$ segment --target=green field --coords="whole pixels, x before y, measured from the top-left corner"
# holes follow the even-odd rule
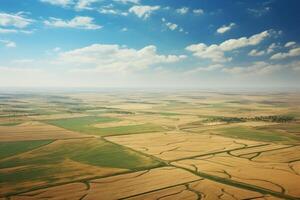
[[[284,124],[280,124],[274,125],[263,127],[260,128],[263,130],[278,130],[286,132],[295,134],[296,135],[300,136],[300,124],[292,123],[286,123]]]
[[[126,126],[120,126],[104,128],[99,128],[92,126],[98,123],[115,122],[119,121],[121,120],[116,118],[102,117],[88,116],[86,117],[74,118],[64,119],[52,120],[48,120],[47,123],[60,127],[74,131],[80,132],[88,134],[91,134],[103,136],[111,135],[132,134],[138,133],[153,132],[163,131],[166,130],[159,126],[151,124],[132,125]]]
[[[46,122],[53,125],[64,128],[70,130],[88,134],[93,134],[100,135],[99,128],[94,127],[93,124],[102,123],[119,121],[119,119],[106,117],[86,116],[87,117],[70,118],[66,119],[48,120]]]
[[[0,126],[15,126],[21,124],[21,122],[8,122],[4,123],[0,123]]]
[[[253,140],[270,142],[283,141],[290,141],[290,142],[294,140],[293,138],[288,136],[288,135],[273,131],[261,130],[246,127],[239,126],[235,127],[230,127],[219,129],[218,128],[216,133],[227,137],[232,137],[236,138]]]
[[[48,144],[54,141],[52,140],[38,140],[36,141],[25,141],[7,142],[0,142],[0,159],[4,159],[4,158],[8,157],[25,152]]]
[[[149,157],[136,153],[136,152],[115,144],[97,139],[88,139],[84,140],[69,140],[59,144],[58,146],[55,142],[49,145],[42,147],[35,151],[33,151],[28,155],[22,157],[15,157],[0,161],[0,169],[20,167],[20,170],[9,172],[0,172],[0,184],[12,184],[24,181],[35,181],[40,180],[52,182],[56,180],[55,177],[73,171],[68,166],[62,167],[56,167],[59,166],[63,166],[63,162],[66,160],[70,160],[99,167],[119,168],[124,169],[133,170],[143,168],[150,168],[162,165],[162,163]],[[74,172],[74,177],[68,177],[72,179],[76,177],[77,172]]]
[[[39,150],[32,153],[36,156],[25,159],[13,158],[0,162],[0,168],[4,168],[21,166],[30,165],[36,165],[53,164],[61,162],[66,159],[70,159],[76,161],[91,165],[105,167],[112,167],[117,168],[132,169],[149,166],[153,166],[159,164],[158,162],[139,154],[135,152],[124,148],[124,147],[107,142],[102,140],[94,139],[90,139],[88,140],[75,142],[66,142],[60,145],[55,147],[50,145],[37,149]]]

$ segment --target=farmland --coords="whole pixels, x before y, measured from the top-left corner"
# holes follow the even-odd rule
[[[86,200],[101,199],[128,199],[132,200],[145,199],[266,199],[300,199],[300,94],[291,92],[285,93],[220,92],[191,91],[165,92],[116,91],[111,92],[35,93],[16,94],[12,93],[0,93],[0,199],[82,199]]]

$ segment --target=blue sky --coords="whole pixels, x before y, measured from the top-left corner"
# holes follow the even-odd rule
[[[300,29],[299,25],[300,17],[299,8],[300,4],[299,0],[253,0],[249,1],[217,0],[110,0],[0,0],[0,87],[154,87],[198,87],[202,88],[211,87],[221,88],[226,87],[254,88],[273,87],[299,87],[300,63]]]

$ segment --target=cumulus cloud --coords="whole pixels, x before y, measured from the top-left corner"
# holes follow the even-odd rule
[[[100,0],[80,0],[76,3],[75,8],[77,10],[92,10],[95,9],[91,7],[92,4],[99,1]]]
[[[166,25],[169,29],[173,31],[174,30],[178,27],[178,25],[174,23],[168,22],[167,21]]]
[[[67,28],[71,28],[86,29],[93,30],[102,28],[102,26],[96,24],[95,25],[93,21],[94,19],[90,17],[82,16],[77,16],[70,20],[65,20],[51,17],[49,20],[45,20],[44,23],[45,25],[53,27]]]
[[[292,49],[291,48],[288,52],[284,53],[277,53],[270,57],[272,58],[269,59],[276,60],[283,59],[291,57],[295,57],[300,56],[300,47]]]
[[[171,30],[173,31],[178,28],[178,25],[174,23],[168,22],[167,22],[165,18],[162,18],[162,22]]]
[[[155,11],[160,9],[160,6],[152,6],[142,5],[140,6],[132,6],[129,10],[129,12],[134,14],[140,18],[146,19],[150,17],[151,14]]]
[[[24,28],[31,24],[34,21],[31,19],[29,19],[25,17],[23,12],[19,12],[15,14],[11,14],[2,12],[0,12],[0,26],[5,27],[9,27]]]
[[[287,48],[288,48],[292,47],[296,45],[296,42],[292,41],[288,42],[283,46]]]
[[[183,15],[188,13],[189,9],[188,7],[184,7],[176,9],[176,12],[179,14]]]
[[[259,51],[255,49],[254,49],[250,51],[248,55],[251,56],[261,56],[265,54],[265,51]]]
[[[201,15],[204,14],[204,10],[202,9],[195,9],[194,8],[193,13],[197,15]]]
[[[87,70],[106,71],[118,71],[135,70],[144,69],[152,66],[158,64],[174,63],[186,58],[186,55],[158,55],[156,46],[150,45],[145,47],[141,49],[135,49],[123,47],[116,45],[94,44],[83,48],[77,49],[70,51],[61,53],[59,57],[58,61],[63,63],[67,65],[69,62],[72,66],[83,67],[83,71]],[[89,67],[89,69],[86,68]]]
[[[173,31],[178,30],[180,32],[184,32],[184,29],[177,24],[170,22],[169,22],[164,18],[161,19],[163,23],[169,30]]]
[[[231,23],[228,25],[224,25],[217,29],[217,33],[222,34],[231,30],[235,25],[235,23]]]
[[[8,40],[0,40],[0,43],[3,43],[6,47],[11,48],[12,48],[16,47],[16,43],[12,41]]]
[[[115,9],[111,8],[107,8],[103,7],[99,9],[98,12],[102,14],[106,14],[117,15],[127,16],[128,14],[129,13],[125,12]]]
[[[74,1],[72,0],[39,0],[44,3],[48,3],[52,5],[60,6],[64,7],[74,4]]]
[[[266,53],[269,54],[275,51],[275,49],[279,46],[275,43],[272,43],[267,49]]]
[[[230,39],[225,41],[218,45],[217,44],[213,44],[209,46],[203,43],[196,44],[192,44],[192,45],[186,47],[186,51],[187,50],[193,53],[193,55],[197,57],[206,59],[210,59],[215,62],[224,62],[229,61],[233,58],[226,58],[223,52],[227,52],[241,48],[249,46],[253,46],[257,45],[267,38],[270,37],[271,33],[269,31],[265,31],[258,34],[256,34],[248,38],[246,37],[242,37],[238,39]]]
[[[275,51],[275,49],[279,46],[275,43],[273,43],[269,45],[266,50],[259,50],[255,49],[251,50],[248,54],[250,56],[260,56],[264,55],[269,54]]]

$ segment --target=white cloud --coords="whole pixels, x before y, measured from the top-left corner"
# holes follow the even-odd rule
[[[138,16],[140,18],[146,19],[149,18],[152,13],[153,12],[160,9],[160,6],[146,6],[142,5],[144,6],[132,6],[129,10],[129,12],[134,14]]]
[[[100,8],[99,11],[99,13],[103,14],[107,14],[118,15],[126,16],[129,14],[126,12],[122,12],[122,11],[110,8]]]
[[[255,49],[251,50],[248,54],[250,56],[260,56],[264,55],[269,54],[275,51],[275,49],[279,46],[275,43],[271,43],[273,44],[270,44],[266,50],[259,50]]]
[[[59,57],[58,61],[64,65],[73,64],[71,65],[77,67],[84,71],[86,70],[107,71],[120,71],[135,70],[144,69],[152,66],[157,64],[172,63],[177,62],[187,57],[183,55],[159,55],[155,46],[151,45],[138,50],[124,47],[117,45],[94,44],[83,48],[77,49],[70,51],[61,53]]]
[[[269,54],[273,52],[274,52],[274,50],[279,46],[275,43],[273,43],[268,47],[267,52]]]
[[[74,1],[72,0],[39,0],[44,3],[48,3],[52,5],[60,6],[64,7],[74,4]]]
[[[44,23],[45,25],[55,27],[75,28],[82,29],[88,29],[93,30],[102,28],[102,26],[96,24],[95,25],[93,21],[94,19],[90,17],[82,16],[77,16],[70,20],[65,20],[51,17],[49,20],[45,20]]]
[[[23,17],[23,12],[20,12],[15,14],[11,14],[0,12],[0,26],[7,27],[25,28],[33,22],[33,20],[29,19],[24,16]]]
[[[217,29],[217,33],[222,34],[231,30],[235,25],[235,23],[231,23],[228,25],[224,25]]]
[[[4,44],[5,46],[9,48],[13,48],[16,47],[16,43],[12,41],[8,40],[0,40],[0,42]]]
[[[100,0],[80,0],[76,3],[75,8],[77,10],[93,10],[92,6],[91,8],[91,4],[92,4],[99,1]]]
[[[256,34],[248,38],[246,37],[242,37],[238,39],[230,39],[225,41],[218,45],[217,44],[213,44],[209,46],[203,43],[195,44],[186,47],[186,51],[187,50],[193,53],[193,55],[197,57],[206,59],[210,59],[215,62],[224,62],[229,61],[232,59],[230,58],[226,58],[224,54],[224,52],[226,52],[230,51],[249,46],[253,46],[257,45],[263,41],[265,39],[271,35],[269,31],[265,31],[258,34]]]
[[[181,7],[183,8],[176,9],[176,12],[182,15],[187,14],[189,10],[189,8],[187,7]]]
[[[120,30],[123,32],[127,32],[128,30],[129,29],[125,27]]]
[[[223,71],[229,73],[234,74],[251,75],[263,75],[272,73],[275,71],[281,70],[283,67],[282,65],[276,64],[272,64],[265,62],[256,62],[247,66],[241,67],[239,67],[223,68]]]
[[[171,22],[169,22],[164,18],[161,19],[161,20],[166,27],[170,30],[173,31],[178,30],[180,32],[184,32],[184,30],[181,26],[180,28],[179,25]]]
[[[292,47],[296,45],[296,42],[292,41],[288,42],[283,46],[287,48]]]
[[[10,29],[0,28],[0,33],[16,33],[19,31],[15,29]]]
[[[277,53],[272,56],[271,57],[270,59],[274,60],[283,59],[287,58],[292,57],[300,56],[300,47],[292,49],[291,48],[288,52],[284,53]]]
[[[4,34],[15,33],[19,33],[30,34],[34,32],[34,30],[28,30],[16,29],[12,29],[0,28],[0,34]]]
[[[114,0],[115,2],[119,2],[125,4],[131,3],[134,4],[139,4],[140,2],[140,0]]]
[[[254,49],[250,51],[248,55],[251,56],[261,56],[265,54],[265,51],[259,51],[255,49]]]
[[[167,22],[166,25],[169,29],[173,31],[174,30],[178,27],[178,25],[170,22]]]
[[[194,8],[193,13],[197,15],[201,15],[204,14],[204,10],[202,9],[195,9]]]

